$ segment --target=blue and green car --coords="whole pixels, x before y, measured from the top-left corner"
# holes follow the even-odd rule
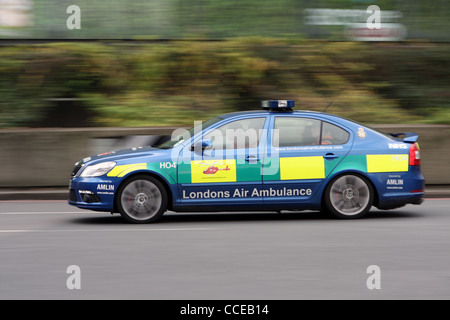
[[[262,110],[225,114],[195,125],[191,130],[177,129],[168,141],[156,146],[141,147],[111,152],[86,158],[76,163],[71,179],[69,204],[80,208],[121,214],[125,220],[135,223],[155,222],[167,211],[185,212],[319,210],[342,219],[359,218],[367,214],[372,206],[382,209],[393,209],[409,204],[421,204],[424,193],[424,178],[421,172],[418,135],[414,133],[385,134],[364,125],[327,113],[293,110],[294,102],[290,100],[264,100]]]

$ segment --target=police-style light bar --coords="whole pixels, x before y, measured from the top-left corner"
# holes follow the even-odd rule
[[[294,106],[294,101],[292,100],[265,100],[267,101],[262,101],[262,106],[264,109],[268,109],[276,111],[277,110],[289,110],[293,108]]]

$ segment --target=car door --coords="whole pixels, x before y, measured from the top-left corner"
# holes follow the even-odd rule
[[[268,115],[259,115],[255,116],[235,117],[225,119],[206,129],[194,138],[192,143],[183,149],[178,162],[178,178],[179,200],[181,205],[229,205],[238,204],[242,205],[262,202],[262,198],[257,191],[262,188],[262,155],[266,144],[269,119]],[[211,146],[201,146],[204,141],[212,142]]]
[[[351,131],[325,119],[288,114],[290,115],[272,115],[267,145],[267,157],[263,169],[264,201],[266,203],[290,202],[297,203],[311,200],[317,193],[322,183],[339,163],[350,151],[353,139]]]

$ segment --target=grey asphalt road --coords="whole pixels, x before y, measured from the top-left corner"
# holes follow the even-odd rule
[[[288,300],[311,299],[450,299],[450,199],[428,199],[420,206],[410,206],[390,211],[380,211],[373,209],[365,219],[346,221],[325,219],[316,212],[282,213],[167,213],[158,224],[134,225],[124,223],[120,216],[81,210],[69,206],[63,201],[0,201],[0,299],[193,299],[197,300],[210,299],[265,299]],[[368,277],[367,268],[372,265],[379,265],[381,289],[368,290],[366,283]],[[68,290],[66,282],[72,274],[66,273],[70,265],[79,265],[81,289]]]

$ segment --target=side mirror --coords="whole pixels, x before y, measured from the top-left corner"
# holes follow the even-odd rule
[[[202,150],[211,149],[213,148],[213,144],[211,139],[203,139],[201,142]]]
[[[191,151],[197,150],[201,149],[203,151],[208,149],[212,149],[213,148],[213,144],[211,139],[204,139],[199,142],[196,143],[191,146]]]

